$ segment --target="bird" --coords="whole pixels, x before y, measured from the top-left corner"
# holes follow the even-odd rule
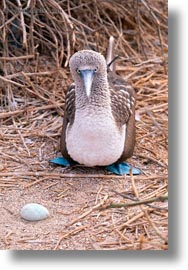
[[[106,58],[100,53],[93,50],[82,50],[78,51],[72,55],[69,61],[70,72],[74,82],[68,87],[65,100],[65,106],[62,130],[60,141],[60,149],[63,156],[69,161],[73,161],[86,167],[105,166],[116,163],[121,163],[133,155],[135,144],[135,115],[136,93],[132,86],[117,74],[115,64],[114,49],[115,39],[110,35]]]

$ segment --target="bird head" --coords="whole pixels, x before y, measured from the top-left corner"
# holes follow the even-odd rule
[[[101,80],[106,78],[107,76],[107,69],[106,62],[104,56],[97,52],[90,50],[83,50],[75,53],[70,59],[69,65],[72,76],[76,84],[79,83],[83,84],[84,89],[87,96],[88,97],[90,97],[93,82],[97,79],[101,81]]]

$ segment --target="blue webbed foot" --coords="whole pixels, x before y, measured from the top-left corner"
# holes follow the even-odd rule
[[[65,166],[65,167],[77,164],[78,163],[71,161],[73,162],[70,162],[66,159],[63,157],[56,157],[58,158],[54,158],[48,161],[50,162],[61,166]]]
[[[136,168],[131,166],[127,163],[125,162],[121,162],[123,163],[116,163],[109,165],[105,167],[107,171],[109,171],[115,174],[120,175],[130,174],[130,170],[132,169],[132,174],[135,175],[139,175],[141,173],[140,170]]]

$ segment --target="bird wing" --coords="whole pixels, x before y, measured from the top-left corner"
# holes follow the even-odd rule
[[[108,77],[111,93],[111,103],[112,113],[114,117],[117,127],[121,129],[123,125],[126,125],[126,129],[125,142],[123,153],[118,161],[123,161],[132,156],[135,144],[135,92],[131,85],[125,82],[122,78],[117,75],[113,73],[109,72]]]
[[[64,116],[60,142],[60,149],[63,156],[64,157],[69,161],[73,161],[68,153],[66,145],[66,134],[67,126],[68,124],[72,125],[74,121],[75,111],[75,84],[71,84],[68,88],[66,95],[65,104]]]

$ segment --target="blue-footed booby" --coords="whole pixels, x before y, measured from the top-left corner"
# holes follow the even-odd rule
[[[75,161],[80,164],[91,167],[96,166],[106,166],[117,162],[121,162],[132,156],[135,144],[135,90],[115,72],[115,63],[113,62],[114,54],[113,50],[114,46],[114,38],[110,36],[106,60],[101,53],[90,50],[81,50],[72,55],[69,62],[70,70],[74,83],[70,85],[67,91],[63,124],[60,147],[63,156],[69,161]]]

